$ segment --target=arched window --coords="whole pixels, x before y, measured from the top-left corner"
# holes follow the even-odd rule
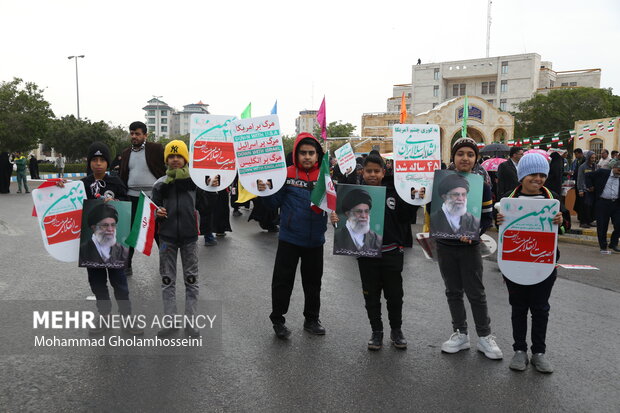
[[[596,153],[597,159],[600,158],[601,153],[603,149],[603,140],[598,138],[594,138],[596,139],[592,139],[589,143],[590,147],[590,150]]]
[[[494,131],[493,141],[496,142],[502,142],[505,140],[506,136],[506,132],[504,129],[500,128],[499,128]]]

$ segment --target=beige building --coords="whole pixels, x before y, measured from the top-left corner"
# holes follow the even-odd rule
[[[551,62],[541,60],[541,56],[535,53],[423,64],[412,66],[412,108],[411,113],[415,114],[429,110],[447,100],[464,95],[479,96],[502,111],[517,111],[517,104],[529,99],[535,94],[556,88],[571,87],[600,87],[601,69],[596,69],[561,71],[557,72],[553,70]]]
[[[305,110],[299,112],[299,116],[295,119],[296,131],[297,135],[303,132],[313,133],[316,126],[318,126],[318,122],[316,119],[318,112],[317,110]]]
[[[146,106],[142,108],[145,112],[146,124],[149,132],[153,132],[156,139],[163,138],[169,138],[171,135],[171,127],[174,110],[174,108],[170,106],[165,102],[157,98],[153,98],[148,101]]]
[[[580,148],[584,151],[589,150],[594,151],[599,158],[602,150],[606,148],[610,152],[613,150],[620,150],[620,116],[617,117],[579,121],[575,122],[574,127],[576,135],[574,139],[574,148]],[[583,135],[583,139],[579,139],[579,135]],[[611,127],[614,131],[608,131]],[[591,136],[590,130],[594,131]]]

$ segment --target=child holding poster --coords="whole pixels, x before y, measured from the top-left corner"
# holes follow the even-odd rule
[[[81,179],[86,190],[86,199],[102,199],[106,201],[117,200],[128,201],[127,188],[119,177],[109,175],[107,171],[110,161],[110,152],[108,146],[102,142],[93,142],[87,150],[87,167],[89,175]],[[106,268],[103,266],[96,268],[87,267],[88,279],[91,289],[96,298],[96,305],[100,315],[106,317],[111,313],[111,304],[107,281],[109,280],[114,292],[120,314],[125,315],[131,314],[131,306],[127,279],[124,268]],[[107,328],[104,323],[97,323],[94,328],[89,329],[89,334],[98,334],[104,332]],[[142,329],[135,327],[129,327],[124,330],[131,334],[139,335],[144,333]],[[55,184],[60,187],[64,187],[64,180],[60,180]]]
[[[382,349],[383,335],[383,325],[381,315],[381,292],[385,296],[391,331],[390,338],[393,345],[399,349],[407,349],[407,342],[401,329],[402,321],[402,308],[403,300],[402,273],[404,257],[403,248],[406,242],[407,234],[412,215],[417,211],[417,206],[411,205],[399,198],[395,189],[393,176],[386,177],[385,163],[379,153],[373,151],[365,159],[363,163],[363,178],[366,185],[375,186],[386,185],[386,206],[384,214],[384,224],[382,245],[380,258],[370,258],[362,257],[358,258],[358,263],[366,309],[372,330],[372,335],[367,344],[369,350],[375,351]],[[329,217],[333,225],[339,222],[338,216],[334,211]]]
[[[323,151],[317,139],[309,133],[301,133],[296,138],[293,151],[293,165],[287,168],[287,177],[284,186],[273,195],[263,198],[266,205],[271,208],[280,208],[281,213],[279,239],[272,279],[272,311],[270,316],[276,336],[281,339],[288,339],[292,332],[286,327],[284,314],[287,313],[294,284],[296,270],[299,260],[301,260],[301,276],[305,299],[304,312],[304,330],[317,335],[325,335],[325,330],[319,319],[321,283],[323,272],[323,249],[327,219],[325,214],[315,212],[311,207],[311,192],[318,179]],[[267,184],[260,179],[257,183],[257,188],[260,192],[267,190]]]
[[[199,289],[198,280],[198,260],[197,251],[198,229],[198,214],[196,210],[196,186],[190,177],[189,166],[189,154],[186,144],[180,140],[173,140],[166,145],[164,152],[164,160],[167,165],[166,175],[158,179],[153,186],[153,202],[159,207],[156,212],[156,216],[159,223],[159,238],[160,275],[162,280],[162,294],[165,316],[176,316],[176,299],[177,258],[179,250],[183,266],[183,276],[185,287],[185,315],[190,318],[196,314]],[[157,335],[161,337],[168,336],[178,330],[178,325],[165,327],[158,331]],[[199,337],[200,333],[198,329],[188,324],[185,328],[185,333],[190,337]]]
[[[447,341],[442,344],[441,348],[444,353],[453,353],[470,348],[463,294],[465,293],[470,303],[479,339],[477,349],[491,359],[502,359],[503,355],[495,341],[495,337],[491,335],[490,320],[488,313],[485,291],[482,280],[483,266],[479,242],[463,235],[460,239],[450,239],[436,238],[438,264],[446,288],[445,292],[452,318],[453,333]],[[476,143],[472,138],[464,137],[459,139],[454,143],[451,153],[451,159],[454,163],[456,171],[460,174],[472,173],[479,157],[479,151]],[[492,223],[492,210],[491,187],[485,183],[483,187],[482,200],[482,210],[479,226],[480,236]],[[430,202],[427,206],[427,211],[430,211]],[[431,216],[431,228],[433,224]]]
[[[504,276],[509,295],[509,302],[512,308],[513,349],[515,353],[508,368],[517,371],[524,371],[529,363],[527,352],[527,316],[529,310],[532,319],[531,334],[532,344],[531,348],[532,356],[531,361],[537,371],[544,373],[553,373],[553,367],[545,356],[546,346],[545,341],[550,307],[549,298],[558,271],[554,268],[549,277],[539,283],[531,285],[522,285],[512,281]],[[515,189],[503,197],[512,198],[549,199],[560,199],[559,195],[552,192],[544,187],[549,170],[549,164],[541,154],[531,153],[523,156],[517,166],[517,172],[520,185]],[[557,224],[560,234],[570,227],[570,214],[562,207],[560,211],[553,217],[553,224]],[[497,218],[498,226],[502,224],[505,216],[498,212]],[[556,254],[559,259],[559,249]]]

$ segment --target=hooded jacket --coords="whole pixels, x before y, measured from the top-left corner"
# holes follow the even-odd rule
[[[196,202],[196,186],[190,178],[182,179],[178,179],[170,183],[165,183],[166,175],[156,181],[153,187],[152,200],[158,207],[164,207],[167,212],[167,218],[156,218],[159,223],[158,233],[161,240],[182,245],[197,241],[199,231],[198,226],[199,220],[198,213],[195,208]]]
[[[586,173],[594,172],[596,170],[597,164],[590,164],[589,161],[591,156],[594,152],[590,151],[584,152],[584,158],[585,160],[582,165],[579,166],[577,180],[576,185],[577,183],[577,190],[580,192],[586,192],[587,190],[585,178]]]
[[[326,230],[327,218],[326,213],[316,213],[311,208],[311,192],[319,177],[320,165],[324,154],[318,140],[309,133],[301,133],[296,138],[293,150],[293,164],[287,168],[287,178],[283,187],[276,193],[263,199],[270,208],[280,208],[280,226],[279,239],[301,247],[317,247],[323,245],[325,241],[324,235]],[[307,171],[299,166],[297,154],[299,144],[304,139],[312,139],[318,154],[318,162]]]

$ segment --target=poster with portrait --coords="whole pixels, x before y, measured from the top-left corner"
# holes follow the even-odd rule
[[[334,255],[345,255],[359,257],[380,257],[383,238],[384,215],[386,199],[386,189],[382,186],[376,186],[336,184],[337,200],[336,212],[339,217],[339,222],[334,234]]]
[[[232,184],[237,174],[235,156],[230,125],[236,118],[235,116],[219,115],[193,114],[190,119],[190,175],[195,184],[202,189],[210,192],[214,192],[225,189]],[[212,185],[219,180],[219,186]]]
[[[500,202],[500,210],[504,218],[498,234],[498,265],[503,274],[513,282],[523,285],[532,285],[544,281],[553,271],[555,267],[558,235],[558,226],[552,222],[555,215],[559,212],[560,204],[558,200],[547,199],[502,198]]]
[[[128,257],[128,246],[124,243],[130,232],[131,212],[131,203],[124,201],[110,201],[106,202],[102,200],[84,200],[82,215],[82,224],[79,253],[79,266],[93,268],[110,268],[119,269],[124,268]]]
[[[354,152],[350,143],[347,143],[342,146],[334,151],[335,156],[340,170],[343,175],[348,175],[354,171],[356,166],[356,161]]]
[[[233,139],[239,179],[244,188],[251,193],[258,196],[268,196],[274,194],[284,185],[286,178],[286,163],[278,117],[277,114],[259,117],[234,120],[231,124],[231,131]],[[267,189],[263,191],[258,191],[258,180],[265,183]]]
[[[413,205],[423,205],[430,202],[433,185],[434,171],[441,168],[440,134],[438,125],[432,124],[399,124],[393,125],[394,161],[394,182],[398,195],[406,202]]]
[[[480,175],[468,173],[461,173],[451,170],[436,170],[434,177],[430,222],[430,237],[437,239],[459,239],[463,237],[472,240],[480,240],[480,223],[483,188],[483,179]]]
[[[77,262],[80,241],[82,208],[83,202],[86,197],[85,189],[82,181],[69,181],[62,189],[54,184],[49,185],[43,184],[38,188],[32,191],[32,197],[42,238],[46,251],[57,260],[64,262]]]

